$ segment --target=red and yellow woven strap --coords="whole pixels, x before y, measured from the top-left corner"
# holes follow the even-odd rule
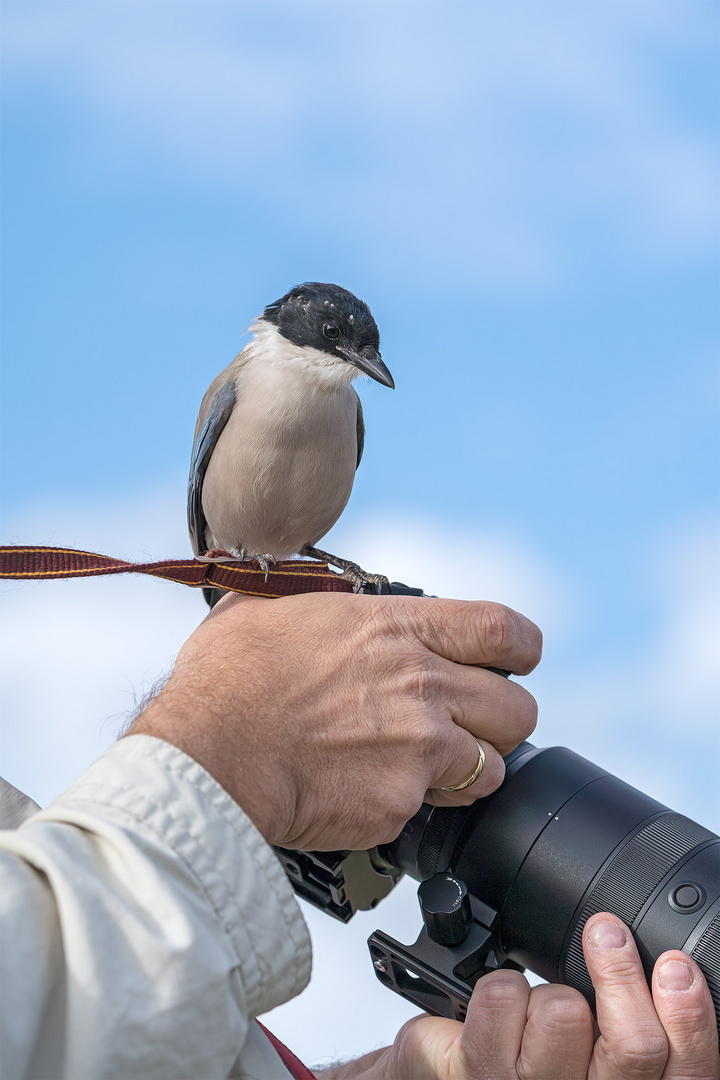
[[[247,594],[274,598],[308,592],[353,592],[353,587],[349,581],[330,570],[327,563],[302,560],[284,560],[270,567],[267,582],[264,571],[256,561],[208,561],[199,559],[169,560],[147,563],[132,563],[93,553],[64,548],[21,546],[2,546],[0,550],[0,579],[29,580],[97,576],[127,573],[141,573],[163,578],[193,587],[217,587]]]

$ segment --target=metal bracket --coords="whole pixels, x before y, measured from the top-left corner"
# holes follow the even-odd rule
[[[368,910],[374,908],[380,900],[388,894],[403,875],[401,871],[385,863],[381,865],[375,857],[375,850],[314,852],[305,852],[276,846],[274,850],[297,894],[323,911],[346,924],[358,910]]]
[[[455,946],[439,945],[430,938],[424,926],[413,945],[404,945],[380,931],[375,931],[367,941],[376,975],[384,985],[431,1014],[464,1021],[468,1004],[474,985],[484,975],[497,969],[524,970],[522,966],[507,958],[500,948],[495,936],[498,919],[497,912],[471,896],[473,920],[466,940]]]

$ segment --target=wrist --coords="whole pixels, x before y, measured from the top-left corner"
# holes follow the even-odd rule
[[[126,734],[147,734],[174,745],[203,767],[244,811],[267,842],[271,844],[280,843],[282,836],[287,834],[293,815],[293,785],[278,767],[278,763],[265,761],[250,744],[255,742],[256,732],[248,740],[248,754],[239,750],[229,751],[229,747],[238,747],[238,738],[228,739],[227,730],[230,725],[237,726],[219,710],[215,714],[210,699],[197,695],[188,702],[171,686],[165,688],[146,708]],[[203,712],[199,713],[196,706],[203,700]]]

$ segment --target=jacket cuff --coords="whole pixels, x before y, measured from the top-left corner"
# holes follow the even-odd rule
[[[204,768],[178,748],[153,736],[138,734],[125,737],[111,747],[51,805],[31,820],[66,820],[78,823],[88,805],[101,806],[118,822],[132,820],[133,828],[152,834],[181,860],[189,878],[212,910],[232,954],[244,989],[246,1016],[256,1017],[299,994],[310,980],[312,943],[292,888],[277,857],[242,809]]]

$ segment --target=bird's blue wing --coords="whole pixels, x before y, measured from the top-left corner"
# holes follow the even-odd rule
[[[357,420],[356,424],[357,438],[357,457],[356,468],[359,467],[363,453],[365,434],[365,429],[362,406],[359,396],[357,396]]]
[[[232,412],[236,399],[235,381],[231,378],[218,389],[211,401],[205,422],[196,434],[192,455],[188,487],[188,524],[192,545],[196,554],[204,554],[207,549],[205,537],[207,523],[202,506],[202,489],[207,468],[216,444]]]

